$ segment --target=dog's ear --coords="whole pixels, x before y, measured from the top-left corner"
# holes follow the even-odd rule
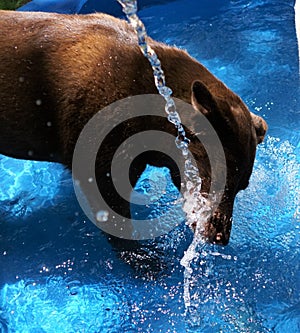
[[[264,138],[268,128],[267,124],[264,119],[263,119],[259,116],[256,115],[251,112],[251,114],[252,122],[253,122],[256,133],[257,139],[257,144],[259,144],[263,142]]]
[[[217,110],[217,103],[215,99],[212,95],[208,88],[207,89],[206,85],[199,81],[195,81],[192,83],[191,92],[192,90],[191,98],[191,102],[194,108],[199,111],[206,116],[209,116]]]

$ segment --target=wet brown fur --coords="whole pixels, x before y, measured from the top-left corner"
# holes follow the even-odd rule
[[[60,162],[71,168],[74,146],[83,127],[94,114],[111,103],[127,96],[142,94],[156,93],[151,67],[138,48],[135,34],[125,21],[103,14],[94,14],[82,16],[40,13],[0,11],[0,153],[17,158]],[[157,52],[166,75],[167,84],[172,88],[174,96],[192,104],[208,117],[215,128],[224,144],[228,168],[228,181],[221,214],[230,218],[230,226],[224,227],[224,218],[220,218],[219,227],[215,217],[210,225],[208,238],[212,241],[218,242],[215,238],[219,232],[228,234],[220,243],[228,243],[234,197],[239,190],[246,187],[251,173],[257,144],[263,140],[267,126],[262,119],[250,113],[239,97],[229,89],[203,66],[182,50],[149,40],[150,44]],[[203,168],[203,155],[197,145],[192,143],[193,153],[198,156],[199,164]],[[194,80],[202,83],[198,86],[192,91]],[[237,175],[234,170],[238,166],[243,172]],[[105,160],[105,151],[102,156]]]

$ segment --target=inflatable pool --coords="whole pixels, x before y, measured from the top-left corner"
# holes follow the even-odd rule
[[[254,333],[258,332],[295,333],[300,331],[300,106],[299,63],[293,0],[217,1],[204,0],[142,1],[139,13],[151,37],[186,50],[242,97],[252,111],[268,120],[269,130],[264,142],[258,148],[255,165],[249,187],[238,195],[235,205],[233,229],[229,245],[225,247],[206,245],[202,248],[199,258],[192,263],[193,279],[190,289],[191,306],[187,314],[183,296],[184,287],[183,268],[180,261],[192,240],[192,232],[185,226],[182,211],[177,212],[183,221],[177,228],[154,240],[141,242],[135,249],[115,248],[106,235],[87,219],[76,200],[70,173],[59,164],[26,161],[0,156],[0,332],[69,332],[164,333],[199,332]],[[116,1],[54,1],[34,0],[20,10],[33,10],[86,13],[100,10],[118,16],[122,15]],[[142,191],[150,179],[158,179],[165,173],[169,178],[169,185],[164,202],[176,191],[166,169],[148,168],[137,184],[137,189]],[[159,215],[159,206],[154,209]]]

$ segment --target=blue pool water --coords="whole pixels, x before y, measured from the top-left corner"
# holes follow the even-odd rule
[[[70,174],[57,164],[20,161],[0,156],[0,332],[66,332],[133,332],[201,332],[210,333],[253,332],[300,333],[300,134],[299,67],[293,7],[294,0],[232,0],[216,1],[212,7],[212,1],[179,0],[142,8],[140,13],[150,35],[154,38],[185,49],[241,96],[253,112],[262,116],[268,121],[269,129],[265,142],[259,146],[254,171],[248,188],[237,196],[231,242],[226,248],[208,245],[202,249],[199,260],[193,264],[192,305],[189,315],[185,315],[183,295],[183,270],[180,260],[192,239],[191,233],[183,224],[169,234],[152,241],[145,242],[133,250],[116,250],[108,241],[106,236],[85,218],[75,198]],[[138,186],[142,187],[150,172],[158,176],[166,170],[153,169],[145,173]],[[170,193],[176,191],[170,182]]]

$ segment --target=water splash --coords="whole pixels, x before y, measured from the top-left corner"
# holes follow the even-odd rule
[[[173,91],[166,84],[164,72],[161,67],[161,63],[156,53],[146,41],[147,34],[146,29],[143,23],[139,18],[137,14],[137,0],[117,0],[121,5],[124,12],[129,22],[136,32],[138,39],[138,43],[142,53],[148,60],[152,66],[154,79],[156,87],[159,93],[165,100],[165,111],[168,116],[168,120],[173,123],[177,130],[177,136],[175,140],[176,146],[180,149],[185,160],[185,169],[184,173],[185,181],[183,185],[185,188],[183,195],[184,201],[183,210],[186,215],[187,225],[195,227],[193,240],[181,261],[181,265],[185,268],[184,277],[184,300],[187,311],[190,306],[190,286],[192,282],[192,276],[193,270],[191,267],[192,262],[198,259],[199,255],[199,249],[206,242],[202,235],[203,223],[198,222],[206,221],[211,214],[211,209],[207,199],[200,195],[201,191],[202,180],[199,176],[198,169],[192,162],[192,156],[188,148],[190,141],[187,137],[181,122],[180,116],[176,109],[175,101],[171,96]]]

